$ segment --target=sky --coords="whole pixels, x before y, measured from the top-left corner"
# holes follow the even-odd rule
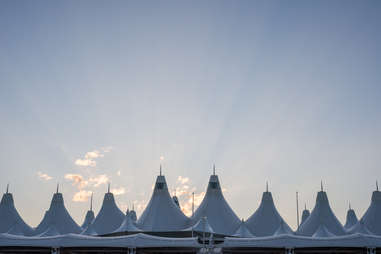
[[[299,191],[299,205],[312,210],[321,180],[336,216],[344,224],[349,201],[359,217],[367,210],[377,180],[381,181],[381,32],[381,1],[107,1],[20,1],[2,0],[0,7],[0,188],[4,193],[8,182],[14,197],[16,207],[26,222],[33,226],[38,225],[49,205],[58,182],[68,210],[77,223],[81,224],[89,207],[89,196],[94,192],[94,211],[98,213],[109,182],[118,205],[124,211],[134,205],[139,217],[150,198],[160,163],[170,191],[179,195],[181,205],[186,215],[191,213],[191,193],[195,192],[197,205],[202,199],[215,163],[225,198],[239,217],[246,219],[258,208],[267,180],[278,210],[291,227],[296,228],[295,192]]]

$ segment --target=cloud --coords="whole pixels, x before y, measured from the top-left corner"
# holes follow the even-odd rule
[[[124,187],[118,187],[120,188],[115,188],[110,190],[110,192],[114,194],[115,196],[124,194],[126,191]]]
[[[102,147],[101,150],[105,153],[111,152],[112,149],[113,151],[113,147],[112,146],[108,146],[106,147]]]
[[[187,177],[185,177],[179,176],[177,180],[179,182],[182,184],[184,184],[188,182],[189,182],[189,178]]]
[[[102,184],[105,184],[109,182],[109,179],[107,175],[103,174],[101,175],[100,175],[93,177],[89,178],[89,182],[93,184],[96,188],[97,187]]]
[[[190,185],[190,181],[188,177],[179,176],[177,179],[175,190],[173,194],[174,195],[175,193],[178,198],[180,203],[181,209],[185,215],[190,216],[192,215],[192,209],[193,197],[192,193],[194,192],[194,209],[195,209],[199,206],[203,199],[205,195],[205,192],[197,192],[195,187],[191,187]]]
[[[80,192],[75,193],[72,199],[75,202],[84,202],[88,201],[88,200],[92,193],[91,191],[83,190],[78,191]]]
[[[127,211],[127,209],[131,209],[131,208],[128,204],[124,203],[120,203],[119,206],[121,211]]]
[[[95,161],[91,159],[78,159],[75,161],[75,165],[79,166],[90,167],[95,167],[96,165],[96,161]]]
[[[134,200],[133,203],[134,208],[137,213],[141,214],[144,210],[147,204],[147,201],[145,200]]]
[[[88,167],[94,167],[96,166],[96,162],[95,159],[104,157],[104,154],[102,153],[107,153],[111,151],[112,148],[110,147],[101,148],[102,152],[98,150],[94,150],[86,153],[84,157],[85,158],[80,158],[75,160],[75,165],[79,166]]]
[[[43,180],[48,181],[52,179],[52,177],[45,173],[43,173],[40,171],[38,171],[37,174],[39,178]]]
[[[77,186],[80,190],[81,189],[87,186],[90,183],[86,180],[84,180],[83,176],[79,174],[67,174],[65,175],[65,179],[67,179],[73,181],[73,185]]]
[[[185,201],[181,202],[181,209],[185,215],[190,216],[192,215],[192,204],[193,200],[192,193],[185,198]],[[194,198],[194,211],[200,205],[205,195],[205,192],[200,192],[202,193],[195,193]]]

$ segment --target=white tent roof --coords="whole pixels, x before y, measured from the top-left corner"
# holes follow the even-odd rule
[[[377,235],[381,235],[381,192],[377,190],[373,192],[370,206],[369,207],[363,216],[362,219],[366,227],[373,233]]]
[[[218,177],[217,175],[213,174],[210,178],[205,197],[204,197],[202,202],[195,212],[193,217],[191,219],[193,224],[197,223],[202,217],[207,217],[210,224],[217,234],[218,233],[228,235],[234,234],[238,228],[240,224],[240,220],[234,212],[226,201],[222,193]]]
[[[372,235],[372,234],[368,229],[364,223],[362,219],[359,220],[361,221],[359,221],[348,230],[347,232],[351,234],[359,233],[368,235]]]
[[[134,220],[129,211],[128,211],[121,225],[120,226],[115,232],[137,232],[141,231],[135,224]]]
[[[94,236],[99,234],[95,231],[95,230],[93,226],[93,224],[89,224],[81,233],[83,235],[89,235]]]
[[[339,221],[334,214],[330,207],[328,199],[326,192],[322,191],[318,192],[315,206],[307,220],[302,224],[300,226],[297,233],[301,235],[312,236],[318,229],[320,225],[324,225],[328,231],[335,235],[344,235],[345,231],[343,227]]]
[[[0,246],[10,246],[60,247],[78,247],[82,246],[91,247],[122,247],[126,248],[141,247],[193,247],[198,248],[203,247],[197,242],[197,237],[191,238],[171,238],[146,235],[141,233],[127,236],[109,237],[97,237],[74,234],[46,237],[29,237],[12,235],[4,233],[0,235]],[[258,247],[283,248],[287,247],[294,248],[323,247],[366,247],[381,248],[381,237],[377,236],[358,234],[352,235],[338,236],[326,238],[319,238],[290,235],[284,235],[265,237],[244,238],[226,237],[224,243],[219,246],[224,247],[231,248],[234,247]]]
[[[305,208],[302,213],[301,225],[302,224],[307,220],[307,219],[310,215],[310,211],[305,207]]]
[[[33,229],[28,225],[24,221],[19,214],[14,205],[13,195],[7,191],[3,196],[0,203],[0,233],[5,233],[7,232],[11,234],[20,235],[33,235]]]
[[[255,236],[250,232],[245,223],[243,219],[242,220],[239,227],[236,231],[234,235],[233,236],[245,238],[250,238]]]
[[[40,235],[44,233],[51,235],[54,233],[60,234],[77,233],[81,233],[81,228],[77,224],[72,218],[66,209],[64,204],[64,200],[62,194],[58,192],[58,187],[57,189],[57,193],[54,194],[49,209],[45,214],[42,220],[35,230],[35,235]]]
[[[211,234],[215,233],[215,232],[209,223],[207,217],[202,217],[196,224],[191,227],[188,228],[183,231],[193,231],[200,232],[211,233]]]
[[[293,234],[293,232],[287,224],[282,220],[280,223],[279,228],[275,231],[274,235],[292,234]]]
[[[181,230],[187,227],[189,223],[189,218],[185,216],[178,206],[174,202],[169,193],[165,178],[161,173],[157,178],[154,190],[151,198],[147,206],[137,222],[138,227],[145,231],[174,231]]]
[[[25,232],[25,225],[21,223],[17,222],[6,232],[6,233],[14,235],[27,235],[31,235],[33,234],[28,232],[27,234]]]
[[[347,212],[346,220],[346,224],[345,222],[344,228],[347,230],[349,229],[358,222],[358,220],[354,210],[350,208],[349,208]]]
[[[85,219],[82,225],[81,226],[82,229],[84,229],[88,227],[88,225],[89,225],[94,221],[95,215],[94,217],[94,212],[92,210],[88,210],[86,214]]]
[[[109,191],[105,193],[101,209],[100,210],[93,222],[93,227],[96,232],[101,235],[111,233],[115,231],[119,227],[123,221],[125,216],[121,210],[117,206],[113,194]]]
[[[130,217],[134,223],[135,222],[137,221],[137,217],[136,213],[134,209],[130,210],[127,210],[126,215],[130,216]]]
[[[267,248],[265,247],[274,248],[292,248],[335,247],[362,247],[360,248],[369,247],[381,247],[381,237],[377,236],[373,236],[360,234],[355,234],[353,235],[338,236],[328,237],[311,237],[292,235],[284,235],[263,237],[245,238],[240,238],[226,237],[224,243],[220,246],[223,247],[231,248],[238,247],[250,247]]]
[[[73,234],[45,237],[33,237],[17,236],[6,234],[0,234],[0,246],[12,246],[49,247],[113,247],[132,248],[147,247],[145,248],[154,247],[192,247],[197,248],[202,246],[197,242],[197,237],[191,238],[174,238],[153,236],[140,233],[138,234],[114,237],[102,237]]]
[[[261,202],[259,207],[254,213],[246,222],[246,224],[252,233],[256,236],[269,236],[274,234],[280,226],[282,222],[284,222],[284,226],[287,232],[292,232],[291,228],[287,224],[280,215],[277,210],[274,204],[271,192],[267,190],[263,194]]]
[[[38,235],[38,236],[42,237],[53,236],[61,235],[60,233],[55,226],[56,225],[50,225],[45,231]]]
[[[314,234],[313,233],[312,237],[331,237],[336,236],[330,232],[329,231],[325,226],[324,224],[320,224],[318,228]]]
[[[84,222],[83,223],[81,226],[82,229],[86,229],[88,226],[89,225],[93,222],[95,217],[92,209],[93,193],[91,196],[90,206],[90,210],[87,211]]]

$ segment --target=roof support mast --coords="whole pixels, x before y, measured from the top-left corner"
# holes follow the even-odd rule
[[[296,206],[297,220],[297,228],[299,229],[300,224],[299,223],[299,213],[298,198],[298,190],[296,193]]]
[[[192,192],[192,218],[194,215],[194,192]]]

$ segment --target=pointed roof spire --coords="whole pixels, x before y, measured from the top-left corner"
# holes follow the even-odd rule
[[[57,186],[56,193],[59,193],[59,183],[58,181]]]
[[[161,177],[162,173],[162,165],[160,163],[160,174],[159,174]]]
[[[321,191],[323,191],[323,183],[321,179]]]
[[[215,164],[213,164],[213,175],[215,175]]]
[[[108,192],[106,193],[110,193],[110,181],[108,184]]]
[[[306,207],[306,202],[305,205],[305,210],[307,210]]]
[[[91,198],[90,207],[90,211],[92,211],[93,195],[93,193],[92,191]]]
[[[351,210],[351,204],[349,200],[349,210]]]
[[[266,181],[266,192],[268,192],[268,181]]]
[[[9,183],[7,185],[6,192],[8,195],[9,191]]]
[[[379,191],[378,185],[378,181],[376,179],[376,191]]]

